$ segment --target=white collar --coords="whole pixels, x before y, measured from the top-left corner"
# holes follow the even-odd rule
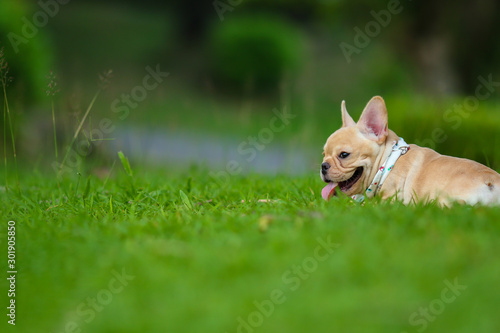
[[[365,195],[369,198],[374,197],[383,184],[392,169],[393,169],[394,165],[401,155],[404,155],[411,147],[405,142],[403,138],[399,138],[398,142],[394,141],[393,144],[392,150],[390,154],[385,162],[379,169],[372,182],[366,191],[364,196],[363,194],[357,194],[352,196],[352,199],[358,202],[363,202],[365,198]]]

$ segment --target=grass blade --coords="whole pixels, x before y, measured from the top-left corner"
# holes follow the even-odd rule
[[[127,174],[131,177],[133,177],[133,173],[128,159],[123,153],[122,151],[119,151],[118,154],[120,160]]]
[[[186,207],[190,210],[194,210],[194,209],[193,205],[191,201],[185,193],[181,190],[180,189],[180,194],[181,200]]]
[[[54,137],[55,153],[55,157],[57,161],[58,158],[58,152],[57,141],[56,128],[55,117],[54,106],[54,102],[53,100],[51,101],[52,111],[53,131]]]
[[[85,113],[76,131],[75,132],[71,142],[67,149],[63,159],[60,166],[61,168],[58,174],[58,176],[60,176],[64,165],[73,145],[76,140],[88,115],[101,91],[102,90],[98,90],[94,96]]]

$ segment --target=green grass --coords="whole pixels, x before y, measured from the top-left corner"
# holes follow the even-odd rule
[[[135,169],[133,178],[117,166],[108,180],[95,177],[65,178],[58,184],[53,175],[20,171],[22,196],[15,191],[0,191],[1,249],[6,258],[6,222],[16,220],[17,252],[17,325],[8,331],[27,332],[90,332],[238,332],[239,318],[261,326],[240,328],[239,332],[416,332],[423,327],[422,316],[413,318],[419,325],[412,326],[408,319],[421,308],[445,304],[444,310],[429,321],[425,332],[496,332],[500,330],[498,279],[500,275],[500,208],[457,206],[447,210],[432,206],[407,206],[369,201],[363,207],[345,198],[325,202],[320,197],[321,181],[314,175],[290,179],[283,176],[242,175],[221,186],[207,179],[205,170],[195,167],[183,173]],[[439,302],[447,281],[453,281],[468,287],[448,304]],[[331,253],[321,250],[321,257],[315,257],[318,239],[336,244]],[[123,271],[134,278],[124,286],[114,282],[114,273]],[[104,304],[93,310],[84,302],[99,295]],[[6,305],[6,281],[4,277],[0,282],[2,305]],[[255,302],[265,305],[266,315],[257,315]],[[268,305],[272,295],[281,304]],[[303,267],[296,273],[290,270],[295,266]],[[4,313],[2,327],[8,327]],[[115,294],[108,292],[110,281]],[[5,259],[0,268],[6,272]],[[271,203],[257,202],[269,198]]]

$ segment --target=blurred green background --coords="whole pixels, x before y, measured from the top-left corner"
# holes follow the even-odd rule
[[[307,1],[170,1],[160,4],[155,1],[72,1],[66,4],[50,1],[39,4],[27,1],[5,0],[0,3],[0,41],[9,65],[12,81],[7,88],[20,158],[38,162],[54,159],[54,141],[51,106],[53,100],[59,149],[65,149],[76,131],[94,94],[99,88],[99,75],[111,68],[112,76],[89,113],[77,138],[82,140],[94,133],[89,145],[80,149],[91,169],[107,164],[117,150],[123,150],[136,163],[178,168],[191,164],[201,164],[220,171],[228,160],[237,160],[245,170],[270,173],[282,172],[297,173],[316,172],[322,145],[329,134],[340,126],[340,101],[344,99],[354,118],[358,117],[365,103],[374,95],[383,95],[389,110],[390,128],[410,142],[433,147],[440,152],[474,159],[496,168],[500,167],[499,146],[500,107],[499,103],[500,41],[496,24],[500,17],[500,6],[495,0],[468,1]],[[275,133],[253,159],[242,155],[239,146],[268,126],[274,109],[287,110],[295,116],[282,132]],[[170,73],[158,86],[148,90],[141,90],[148,67]],[[482,82],[478,77],[493,81],[487,97],[475,103],[476,89]],[[51,70],[56,76],[58,94],[47,96],[47,76]],[[98,127],[103,118],[113,129],[105,133]]]

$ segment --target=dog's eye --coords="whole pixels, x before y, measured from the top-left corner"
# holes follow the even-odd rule
[[[343,159],[348,157],[350,154],[350,153],[345,152],[341,152],[339,155],[339,157]]]

